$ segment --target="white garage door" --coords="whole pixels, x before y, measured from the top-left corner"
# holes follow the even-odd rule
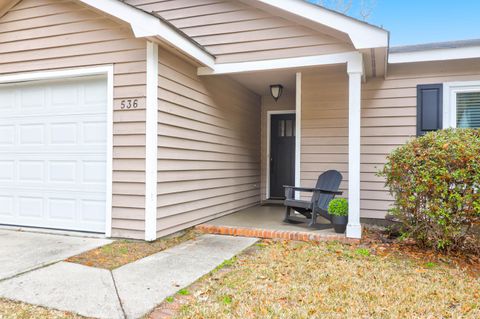
[[[96,232],[105,232],[106,200],[106,123],[107,86],[105,77],[85,77],[58,81],[28,82],[6,85],[0,83],[0,224],[16,225]]]

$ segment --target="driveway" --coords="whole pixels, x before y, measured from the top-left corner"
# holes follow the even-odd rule
[[[89,250],[105,245],[111,242],[110,240],[93,238],[88,238],[58,235],[5,230],[0,230],[0,281],[4,279],[12,277],[30,270],[54,263]]]

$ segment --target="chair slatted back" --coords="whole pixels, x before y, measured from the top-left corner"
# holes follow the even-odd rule
[[[316,184],[316,188],[319,188],[324,190],[333,191],[338,191],[343,177],[341,173],[335,170],[328,170],[320,175],[318,179]],[[312,198],[312,202],[316,204],[322,211],[328,211],[328,206],[330,202],[334,197],[334,194],[328,194],[320,193],[322,194],[317,194]],[[321,215],[329,219],[330,215],[326,216],[323,214]]]

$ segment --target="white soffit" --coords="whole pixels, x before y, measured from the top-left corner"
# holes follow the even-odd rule
[[[456,60],[463,59],[480,58],[480,46],[473,46],[469,47],[455,48],[435,49],[418,51],[406,52],[393,52],[389,54],[388,62],[391,64],[406,63],[420,62],[437,61]]]
[[[248,3],[257,2],[303,18],[316,23],[344,33],[348,35],[356,49],[361,49],[383,47],[388,47],[389,37],[388,31],[361,21],[327,9],[308,3],[303,0],[241,0]]]
[[[215,62],[215,58],[205,51],[176,29],[158,18],[148,13],[117,0],[78,0],[84,4],[117,18],[130,24],[135,36],[139,38],[146,37],[156,37],[161,39],[202,64],[212,68]]]

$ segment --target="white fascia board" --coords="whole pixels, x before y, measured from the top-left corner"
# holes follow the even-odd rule
[[[390,64],[419,62],[438,61],[456,60],[461,59],[480,58],[480,46],[473,46],[471,47],[453,48],[428,50],[409,52],[390,53],[389,56],[388,61]]]
[[[205,67],[201,67],[197,70],[198,75],[214,75],[240,73],[262,71],[285,69],[303,67],[337,64],[349,63],[349,67],[352,64],[363,69],[362,54],[358,52],[344,52],[346,53],[341,53],[326,55],[310,56],[306,57],[290,58],[246,62],[217,64],[213,68]]]
[[[383,47],[388,47],[389,37],[388,31],[382,29],[343,15],[320,7],[312,9],[312,5],[302,0],[255,0],[257,1],[284,11],[286,11],[314,22],[342,32],[349,35],[352,42],[356,49],[361,49]]]
[[[78,0],[87,5],[117,18],[131,25],[134,34],[136,38],[149,37],[157,37],[176,48],[182,52],[206,66],[212,67],[215,62],[215,58],[203,50],[174,28],[156,17],[117,0]]]

